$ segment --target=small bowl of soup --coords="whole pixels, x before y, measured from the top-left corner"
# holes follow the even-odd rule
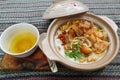
[[[39,33],[38,29],[34,26],[30,24],[26,23],[18,23],[20,24],[15,24],[9,27],[1,34],[0,41],[0,48],[6,53],[13,56],[18,57],[26,57],[30,55],[36,50],[37,44],[39,40]]]

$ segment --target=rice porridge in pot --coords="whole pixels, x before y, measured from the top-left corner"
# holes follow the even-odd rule
[[[95,62],[101,59],[102,59],[102,58],[105,54],[106,53],[108,48],[110,44],[109,39],[108,41],[108,36],[104,29],[103,29],[99,26],[92,22],[85,19],[77,19],[75,20],[70,20],[66,22],[61,25],[60,25],[55,34],[55,45],[57,49],[58,52],[63,56],[69,60],[77,63],[90,63]]]

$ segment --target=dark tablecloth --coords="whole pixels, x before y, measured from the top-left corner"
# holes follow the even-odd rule
[[[98,71],[92,72],[82,72],[70,70],[68,69],[64,69],[64,67],[59,64],[58,67],[60,68],[59,71],[60,72],[54,73],[50,72],[52,71],[0,71],[0,80],[38,80],[54,80],[58,79],[63,80],[100,80],[104,79],[105,80],[119,80],[120,78],[120,50],[119,52],[115,59],[108,65],[103,69]],[[45,30],[49,27],[48,26],[52,20],[42,20],[42,16],[47,7],[52,3],[52,0],[0,0],[0,34],[8,27],[13,24],[17,23],[24,22],[30,23],[34,25],[40,30]],[[116,24],[117,24],[119,28],[118,30],[118,34],[120,37],[120,0],[79,0],[88,6],[90,10],[89,11],[98,15],[104,15],[114,20]],[[2,54],[0,54],[0,58],[2,58]]]

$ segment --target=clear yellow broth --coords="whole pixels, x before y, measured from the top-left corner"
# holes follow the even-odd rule
[[[32,47],[33,47],[33,46],[35,43],[37,39],[37,38],[33,33],[29,32],[23,32],[25,33],[21,33],[15,36],[12,41],[10,47],[10,52],[15,53],[13,54],[18,54],[22,52],[24,52]]]

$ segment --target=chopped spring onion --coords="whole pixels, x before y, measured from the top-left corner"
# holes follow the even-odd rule
[[[71,50],[65,51],[65,55],[70,58],[74,58],[76,60],[84,57],[84,55],[79,51],[80,45],[81,44],[76,44],[76,48]]]

